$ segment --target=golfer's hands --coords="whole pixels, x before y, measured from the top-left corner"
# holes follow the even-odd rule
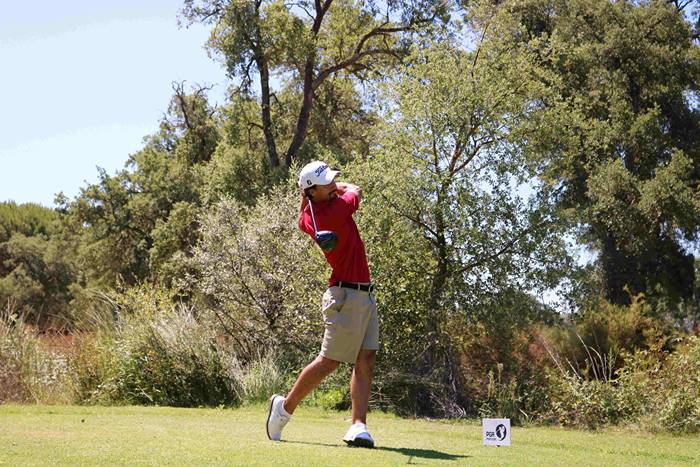
[[[360,199],[362,196],[362,189],[355,185],[349,183],[343,182],[336,182],[338,196],[342,196],[345,192],[354,192]]]

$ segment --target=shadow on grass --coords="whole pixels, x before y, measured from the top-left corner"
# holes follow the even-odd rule
[[[403,448],[381,447],[376,447],[374,450],[395,452],[409,457],[409,458],[418,458],[442,460],[457,460],[472,457],[468,455],[453,454],[427,449]],[[339,448],[341,447],[346,448],[346,446],[333,444],[285,440],[281,442],[292,444],[303,444]],[[361,448],[351,448],[354,449],[363,449]]]
[[[378,447],[374,449],[395,452],[411,457],[442,460],[457,460],[472,457],[468,455],[452,454],[434,450],[426,449],[404,448]]]

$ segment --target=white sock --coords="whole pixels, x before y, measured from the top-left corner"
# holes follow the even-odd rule
[[[284,407],[284,401],[287,399],[285,398],[282,403],[282,404],[279,405],[279,410],[280,414],[286,417],[291,417],[292,415],[287,412]]]

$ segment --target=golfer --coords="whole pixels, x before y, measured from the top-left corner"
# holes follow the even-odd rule
[[[275,395],[271,396],[267,425],[268,437],[272,440],[280,441],[282,431],[300,402],[326,377],[331,374],[342,361],[354,365],[350,383],[352,406],[352,424],[343,439],[348,445],[373,448],[374,442],[366,427],[366,418],[378,342],[378,321],[374,294],[364,247],[352,214],[358,209],[363,189],[348,183],[334,182],[339,171],[331,170],[324,162],[316,161],[308,164],[300,171],[299,184],[302,191],[299,219],[299,228],[316,239],[316,231],[329,231],[335,234],[330,246],[318,240],[332,269],[329,285],[322,298],[322,311],[325,324],[325,330],[319,356],[304,368],[287,396]]]

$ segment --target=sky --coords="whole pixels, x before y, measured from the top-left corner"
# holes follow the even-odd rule
[[[80,188],[97,181],[97,166],[111,174],[123,167],[129,155],[142,148],[144,137],[155,132],[171,98],[173,81],[214,86],[209,99],[215,104],[223,104],[227,83],[224,68],[209,57],[203,47],[209,35],[209,28],[201,25],[179,28],[177,19],[183,0],[57,1],[40,0],[33,2],[7,2],[0,17],[0,201],[32,202],[51,207],[56,194],[62,192],[71,198],[78,194]]]

